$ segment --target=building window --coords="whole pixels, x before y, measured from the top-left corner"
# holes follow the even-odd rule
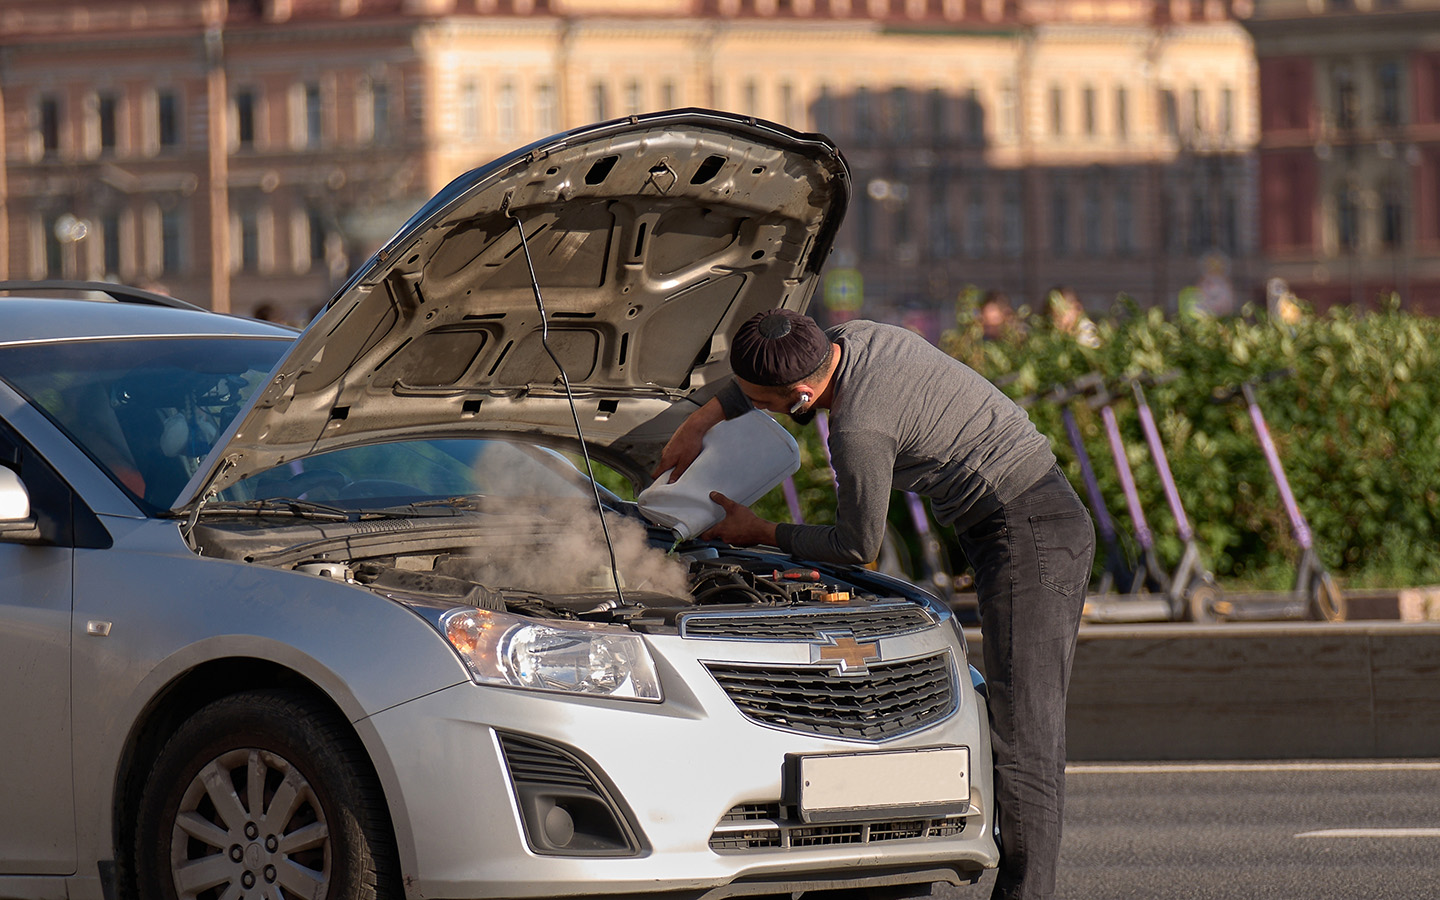
[[[1223,192],[1220,224],[1220,249],[1228,255],[1233,256],[1238,252],[1239,240],[1238,205],[1237,198],[1234,191],[1228,188]]]
[[[467,79],[460,84],[459,93],[459,129],[461,137],[472,140],[478,138],[481,132],[480,87],[474,79]]]
[[[834,123],[834,103],[827,86],[822,84],[819,88],[817,96],[813,106],[813,117],[816,130],[825,133],[831,133]]]
[[[1357,248],[1359,236],[1358,210],[1348,186],[1342,186],[1336,194],[1336,212],[1337,241],[1341,251],[1352,252]]]
[[[1191,134],[1193,138],[1198,138],[1206,132],[1205,125],[1204,107],[1202,90],[1195,88],[1191,92],[1190,102],[1191,110]]]
[[[555,92],[554,86],[549,83],[542,83],[537,86],[535,113],[539,130],[547,135],[557,130]]]
[[[1221,90],[1218,128],[1222,137],[1229,138],[1233,136],[1234,130],[1234,94],[1233,89],[1226,87]]]
[[[674,109],[677,105],[676,85],[672,80],[666,79],[660,84],[661,105],[662,109]],[[789,96],[787,102],[791,105],[787,105],[787,122],[794,121],[793,96]],[[784,90],[789,90],[790,86],[786,84]]]
[[[1349,67],[1339,66],[1332,72],[1332,83],[1335,107],[1334,111],[1336,128],[1343,130],[1353,130],[1358,124],[1358,93]]]
[[[162,210],[160,218],[160,258],[162,272],[169,274],[181,273],[187,253],[183,243],[184,237],[183,218],[179,210]]]
[[[1117,177],[1112,189],[1114,208],[1115,249],[1118,255],[1127,256],[1134,252],[1134,206],[1132,180],[1129,175]]]
[[[512,138],[518,133],[516,94],[515,86],[511,83],[505,82],[500,85],[497,95],[497,124],[500,135],[505,138]]]
[[[118,135],[118,99],[114,94],[102,93],[97,98],[96,110],[98,129],[99,147],[101,155],[108,156],[114,155],[117,149]]]
[[[235,266],[238,270],[246,272],[257,272],[260,266],[260,239],[258,215],[254,209],[243,209],[236,216],[237,224],[236,253]]]
[[[798,114],[794,87],[789,81],[781,83],[779,90],[780,94],[780,103],[782,122],[793,127],[799,127]],[[665,108],[669,108],[674,104],[668,101]]]
[[[1126,87],[1117,87],[1115,95],[1115,129],[1117,139],[1123,142],[1128,138],[1128,96]]]
[[[931,256],[937,260],[946,260],[953,254],[953,238],[949,215],[948,188],[942,174],[937,172],[931,187],[930,200],[928,207],[930,247]]]
[[[317,148],[321,145],[323,138],[323,110],[321,89],[318,84],[310,83],[303,86],[303,124],[304,146],[311,148]]]
[[[174,91],[166,90],[158,93],[156,110],[157,136],[159,145],[162,149],[178,147],[180,143],[180,112],[178,95]]]
[[[46,158],[55,158],[60,152],[60,130],[61,108],[59,99],[53,96],[44,96],[39,99],[38,110],[38,127],[42,154]]]
[[[1209,249],[1211,238],[1211,223],[1209,197],[1205,185],[1198,184],[1193,187],[1190,203],[1190,229],[1188,247],[1189,251],[1198,253]]]
[[[856,89],[854,96],[854,132],[857,138],[868,141],[873,132],[872,110],[868,88],[861,86]]]
[[[1085,86],[1082,93],[1082,110],[1084,134],[1091,138],[1095,137],[1097,129],[1096,108],[1096,93],[1094,88],[1090,86]]]
[[[1061,86],[1055,85],[1049,89],[1049,112],[1050,134],[1055,137],[1061,137],[1064,132],[1063,92]]]
[[[912,139],[912,129],[910,103],[910,91],[905,86],[897,86],[892,89],[890,95],[890,132],[892,140],[908,142]]]
[[[63,229],[60,224],[58,215],[48,215],[42,221],[44,252],[44,270],[43,277],[50,278],[60,278],[65,277],[64,265],[65,257],[61,236]]]
[[[1051,250],[1056,257],[1068,255],[1070,251],[1068,230],[1070,213],[1068,187],[1063,178],[1056,176],[1051,187]]]
[[[979,258],[985,255],[986,234],[985,199],[982,188],[978,185],[971,187],[967,193],[965,209],[965,221],[963,238],[965,255],[970,258]]]
[[[1160,96],[1160,102],[1162,118],[1162,127],[1166,136],[1173,138],[1179,138],[1179,121],[1176,97],[1174,92],[1169,89],[1161,89]]]
[[[1018,258],[1023,253],[1024,243],[1022,192],[1018,175],[1011,175],[1004,183],[1001,200],[1001,252],[1008,258]]]
[[[938,141],[943,139],[948,135],[947,108],[947,99],[943,90],[939,88],[933,88],[928,91],[926,104],[928,128],[930,135]]]
[[[607,86],[602,82],[597,81],[592,84],[591,96],[592,106],[592,117],[594,121],[603,121],[610,118],[608,93]]]
[[[747,115],[756,116],[760,115],[759,104],[759,90],[757,82],[752,79],[746,81],[743,88],[743,100],[744,110]]]
[[[1403,196],[1399,190],[1392,186],[1387,188],[1382,199],[1381,214],[1381,242],[1388,249],[1398,249],[1404,244],[1404,213]]]
[[[1083,227],[1082,239],[1085,253],[1091,257],[1097,257],[1102,253],[1101,242],[1103,232],[1102,209],[1103,188],[1101,175],[1097,172],[1091,172],[1086,180],[1082,211]]]
[[[1001,86],[999,97],[1000,127],[1001,133],[1008,139],[1018,139],[1020,126],[1018,112],[1015,86],[1013,81],[1007,79]]]
[[[1379,96],[1379,107],[1377,111],[1377,121],[1383,127],[1396,127],[1401,125],[1400,68],[1398,63],[1390,61],[1380,64],[1377,73]]]
[[[966,92],[965,103],[965,125],[967,140],[972,146],[980,146],[984,140],[984,108],[977,90],[972,87]]]
[[[638,115],[643,109],[642,89],[638,80],[632,80],[627,83],[625,91],[625,106],[627,115]],[[753,106],[755,101],[754,92],[754,83],[750,82],[747,86],[747,103],[751,105],[750,115],[754,115]]]
[[[114,212],[103,213],[99,218],[103,269],[106,276],[119,277],[123,274],[121,270],[121,249],[120,218],[118,214]]]
[[[235,141],[238,147],[244,149],[253,149],[256,138],[256,98],[253,91],[247,89],[236,92],[233,101],[234,115]]]
[[[324,215],[311,208],[307,213],[307,259],[311,266],[325,264],[327,257],[327,232]]]
[[[388,83],[381,81],[372,81],[370,89],[371,103],[371,115],[373,131],[373,140],[378,143],[388,143],[393,135],[391,121],[392,116],[390,87]]]

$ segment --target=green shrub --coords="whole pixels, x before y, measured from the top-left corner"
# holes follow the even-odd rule
[[[1394,308],[1360,315],[1341,308],[1288,325],[1251,313],[1230,319],[1196,315],[1170,319],[1157,310],[1141,310],[1122,299],[1117,316],[1098,323],[1101,346],[1089,349],[1039,323],[1013,343],[984,342],[967,308],[941,345],[1024,403],[1083,498],[1080,467],[1066,438],[1058,406],[1043,397],[1049,389],[1096,370],[1113,384],[1130,375],[1174,373],[1174,379],[1145,388],[1179,491],[1206,563],[1224,582],[1263,589],[1288,588],[1297,551],[1288,518],[1241,399],[1217,404],[1214,393],[1281,369],[1292,373],[1260,385],[1258,398],[1295,496],[1314,533],[1314,544],[1323,562],[1351,588],[1440,582],[1440,325],[1440,320],[1417,317]],[[1122,388],[1113,402],[1141,500],[1163,564],[1173,565],[1183,548],[1140,428],[1134,398]],[[1098,413],[1082,400],[1071,402],[1117,530],[1127,536],[1133,531]],[[797,482],[806,521],[833,522],[833,490],[814,428],[797,431],[804,460]],[[756,507],[764,515],[786,522],[785,501],[777,490]]]

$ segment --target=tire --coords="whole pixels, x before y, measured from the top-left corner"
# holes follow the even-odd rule
[[[1227,609],[1221,589],[1208,576],[1192,581],[1186,592],[1184,613],[1185,621],[1196,623],[1213,623],[1222,620]]]
[[[1322,571],[1311,582],[1308,609],[1310,619],[1331,622],[1345,621],[1348,611],[1348,604],[1344,595],[1331,575],[1327,572]]]
[[[217,900],[221,897],[291,900],[304,896],[324,900],[388,900],[402,896],[393,839],[383,797],[366,758],[342,719],[321,704],[288,692],[266,691],[233,695],[202,708],[176,730],[158,756],[140,799],[134,848],[139,896],[148,900]]]

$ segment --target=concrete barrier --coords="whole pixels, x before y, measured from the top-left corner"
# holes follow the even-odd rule
[[[1263,623],[1259,624],[1088,626],[1082,628],[1073,671],[1067,722],[1069,758],[1077,761],[1320,758],[1407,758],[1440,756],[1440,623],[1365,622],[1361,623]],[[984,672],[978,631],[967,631],[972,664]]]

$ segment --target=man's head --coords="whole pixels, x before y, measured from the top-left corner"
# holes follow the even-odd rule
[[[758,407],[795,414],[809,408],[822,391],[830,373],[832,358],[832,342],[812,319],[791,310],[775,309],[757,314],[745,322],[733,338],[730,363],[742,389]]]

